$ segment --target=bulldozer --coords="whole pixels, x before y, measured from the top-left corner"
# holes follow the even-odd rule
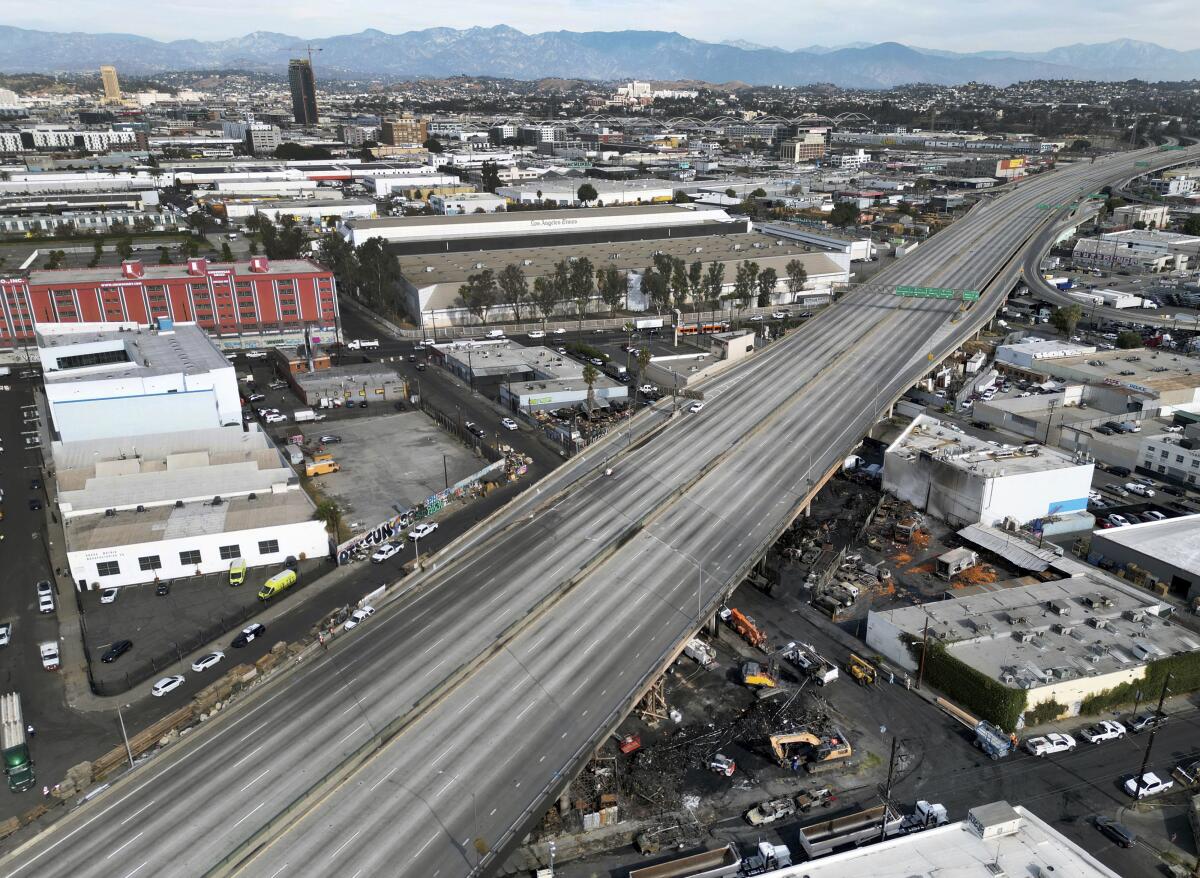
[[[758,648],[763,648],[767,641],[767,634],[757,626],[753,619],[746,615],[736,608],[730,608],[722,617],[730,626],[736,632],[752,646]]]
[[[778,684],[778,678],[773,668],[753,661],[745,661],[741,667],[742,681],[744,685],[757,688],[776,688]]]
[[[794,771],[798,771],[800,765],[804,765],[809,774],[833,767],[852,756],[852,748],[841,729],[835,729],[833,735],[820,736],[810,731],[771,735],[769,741],[774,756],[781,766],[791,766]]]

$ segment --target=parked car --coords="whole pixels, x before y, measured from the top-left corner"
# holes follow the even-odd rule
[[[155,594],[158,596],[167,596],[170,592],[170,583],[166,581],[161,581],[156,584]]]
[[[185,679],[182,675],[173,675],[161,679],[154,684],[151,694],[156,697],[160,697],[172,691],[182,685]]]
[[[1127,732],[1123,724],[1115,721],[1106,720],[1095,724],[1081,731],[1081,735],[1084,739],[1093,744],[1123,738]]]
[[[471,421],[466,421],[464,424],[464,428],[470,433],[478,438],[483,438],[487,433],[475,423]]]
[[[335,444],[341,442],[341,437],[334,434],[327,434],[319,437],[319,442],[322,444]]]
[[[381,563],[385,562],[400,552],[403,546],[402,543],[389,542],[382,545],[371,557],[371,563]]]
[[[42,504],[39,498],[31,498],[28,502],[28,506],[30,511],[38,511],[42,509]]]
[[[270,389],[274,390],[283,389],[287,387],[287,382],[280,380],[274,380],[268,385]]]
[[[1056,753],[1073,751],[1076,746],[1074,738],[1070,734],[1056,733],[1050,733],[1046,735],[1030,738],[1025,741],[1025,747],[1030,754],[1040,757]]]
[[[1136,733],[1162,727],[1167,721],[1166,715],[1156,712],[1147,712],[1133,717],[1129,724],[1129,729]]]
[[[1165,485],[1160,488],[1165,493],[1177,497],[1181,497],[1186,496],[1186,491],[1183,489],[1173,485]]]
[[[1117,527],[1127,526],[1131,524],[1128,518],[1121,514],[1117,513],[1109,514],[1106,519],[1110,526]]]
[[[752,826],[767,825],[792,816],[797,812],[793,800],[784,798],[760,803],[746,813],[746,819]]]
[[[3,623],[0,623],[0,647],[8,646],[11,642],[12,624],[7,622]]]
[[[788,317],[788,312],[784,311],[776,311],[772,313],[772,318],[778,320],[784,319]]]
[[[1141,513],[1142,520],[1159,521],[1166,520],[1167,516],[1161,512],[1154,510],[1150,510]]]
[[[216,665],[224,659],[224,653],[220,651],[216,651],[199,657],[192,665],[191,667],[194,672],[201,672]]]
[[[265,399],[265,395],[261,393],[253,393],[247,397],[247,401],[251,403],[259,401]]]
[[[1093,489],[1088,491],[1088,495],[1089,499],[1094,501],[1102,499],[1102,494],[1098,491]]]
[[[375,613],[375,609],[367,604],[354,611],[344,624],[344,629],[349,630],[354,628]]]
[[[699,413],[704,407],[704,402],[698,401],[693,403],[688,407],[688,411],[693,414]]]
[[[287,418],[281,414],[271,413],[265,416],[264,419],[268,424],[281,423],[286,422]]]
[[[1094,825],[1105,835],[1122,847],[1129,848],[1136,843],[1137,837],[1135,833],[1127,827],[1113,819],[1097,815],[1093,820]]]
[[[507,417],[500,421],[501,426],[508,430],[513,431],[518,430],[518,425],[516,421]]]
[[[541,339],[546,337],[546,333],[541,330],[533,330],[528,333],[528,338],[533,339]]]
[[[254,623],[241,631],[235,638],[232,643],[233,648],[240,648],[244,647],[254,640],[264,635],[266,631],[265,626],[260,623]]]
[[[430,523],[423,523],[416,526],[408,535],[409,539],[415,540],[419,540],[435,531],[439,525],[435,522]]]
[[[1155,495],[1155,491],[1143,484],[1136,482],[1129,482],[1124,485],[1126,490],[1144,497],[1152,497]]]
[[[102,655],[100,660],[104,663],[110,663],[115,661],[127,652],[133,645],[132,641],[125,639],[114,641],[110,646]]]
[[[1110,473],[1119,477],[1128,477],[1132,474],[1130,468],[1117,465],[1119,466],[1111,466],[1107,469]]]
[[[1100,426],[1095,428],[1095,432],[1105,435],[1109,436],[1114,435],[1116,431],[1106,426]]]
[[[114,588],[103,589],[100,595],[100,604],[111,604],[116,601],[118,594],[118,589]]]
[[[1124,786],[1126,792],[1131,796],[1140,799],[1161,794],[1173,788],[1175,782],[1159,778],[1154,772],[1147,772],[1139,778],[1133,777],[1126,780]]]

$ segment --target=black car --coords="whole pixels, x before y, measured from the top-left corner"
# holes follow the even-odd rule
[[[1173,496],[1180,497],[1186,496],[1186,492],[1184,489],[1171,485],[1163,485],[1160,489],[1165,493]]]
[[[1123,466],[1110,466],[1107,471],[1112,474],[1121,477],[1128,477],[1132,474],[1130,468]]]
[[[426,367],[427,366],[423,363],[417,363],[416,366],[417,371],[425,371]]]
[[[156,585],[155,594],[158,596],[167,596],[170,592],[170,582],[160,582]]]
[[[486,431],[485,431],[473,422],[468,421],[463,424],[466,430],[478,438],[482,438],[486,435]]]
[[[1131,731],[1136,732],[1148,731],[1162,727],[1167,722],[1167,717],[1163,714],[1156,712],[1148,712],[1136,716],[1132,718],[1128,725]]]
[[[30,490],[35,491],[40,490],[42,486],[40,480],[35,478],[30,481]]]
[[[1095,428],[1095,432],[1100,434],[1109,436],[1114,435],[1116,431],[1111,428],[1103,425]]]
[[[266,630],[265,626],[260,623],[254,623],[241,631],[232,642],[233,648],[240,648],[244,647],[254,640],[264,635]]]
[[[42,504],[39,498],[31,498],[29,501],[29,509],[32,511],[38,511],[42,509]]]
[[[359,407],[364,408],[364,409],[368,407],[368,403],[366,400],[362,400],[359,404]]]
[[[118,659],[132,647],[132,641],[128,640],[119,640],[112,643],[109,649],[102,655],[101,660],[104,663],[110,663]]]
[[[1095,826],[1113,841],[1122,847],[1129,848],[1133,846],[1137,840],[1136,834],[1126,826],[1110,818],[1100,816],[1096,816],[1093,820]]]

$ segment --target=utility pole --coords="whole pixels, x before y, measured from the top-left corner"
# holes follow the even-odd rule
[[[123,720],[122,707],[128,707],[128,705],[118,705],[117,709],[120,726],[130,768],[133,768],[134,762],[131,749],[128,738],[125,725]]]
[[[1048,411],[1047,424],[1044,442],[1043,444],[1049,446],[1050,442],[1050,436],[1052,425],[1054,411],[1058,404],[1057,400],[1053,400],[1048,403]]]
[[[880,842],[886,840],[887,827],[891,806],[891,797],[897,754],[897,738],[893,735],[892,740],[888,774],[886,784],[880,792],[884,807],[880,828]]]
[[[928,640],[928,633],[929,621],[927,616],[925,623],[922,642],[922,648],[919,666],[916,688],[920,690],[922,686]]]
[[[1139,790],[1148,767],[1152,748],[1158,727],[1154,725],[1151,729],[1140,770],[1134,780],[1135,786],[1135,792]],[[1169,672],[1164,680],[1157,708],[1157,714],[1161,717],[1165,697],[1168,691],[1168,685],[1172,676]]]

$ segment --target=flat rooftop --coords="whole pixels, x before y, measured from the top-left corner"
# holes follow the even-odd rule
[[[1173,565],[1200,577],[1200,513],[1176,518],[1096,531],[1093,534],[1093,552],[1104,553],[1099,544],[1109,542],[1154,557],[1169,561]]]
[[[470,226],[518,221],[554,220],[556,226],[598,217],[631,217],[658,214],[674,214],[693,222],[696,215],[711,212],[714,221],[729,219],[723,210],[715,209],[684,207],[670,204],[585,208],[564,210],[529,211],[441,216],[395,217],[353,220],[346,225],[357,230],[434,226]]]
[[[1002,351],[1009,350],[1027,355],[1036,359],[1068,357],[1096,353],[1096,346],[1083,345],[1059,339],[1047,339],[1031,337],[1016,343],[1001,345],[997,350],[998,356]]]
[[[361,385],[372,383],[379,385],[403,381],[402,376],[395,370],[383,365],[372,363],[364,363],[330,368],[313,372],[298,373],[292,376],[294,381],[307,391],[331,388],[343,388],[347,390],[361,389]]]
[[[48,324],[39,328],[38,341],[47,384],[136,376],[175,374],[195,375],[232,367],[228,360],[217,350],[204,331],[194,324],[176,324],[172,330],[162,332],[145,326],[126,331],[112,329],[100,330],[69,331],[70,327],[81,324]],[[123,349],[126,360],[56,368],[64,358],[84,355],[92,345],[114,354]]]
[[[462,284],[469,275],[488,267],[497,273],[508,264],[519,265],[532,285],[532,278],[552,274],[556,263],[569,258],[588,258],[597,269],[610,267],[640,271],[652,263],[653,255],[659,252],[691,262],[698,260],[704,262],[753,260],[762,268],[773,267],[781,278],[786,277],[783,265],[792,259],[800,259],[810,279],[833,274],[843,274],[846,270],[826,253],[806,251],[803,242],[753,232],[744,234],[718,234],[702,236],[559,246],[537,246],[534,240],[529,247],[483,251],[407,255],[398,257],[401,271],[411,284],[421,288],[436,284]],[[726,269],[726,282],[733,282],[732,274]]]
[[[583,364],[577,360],[544,346],[523,346],[510,340],[481,340],[477,341],[458,341],[434,346],[446,358],[473,372],[476,377],[493,377],[528,371],[551,378],[578,378],[582,376]]]
[[[1098,351],[1092,354],[1039,361],[1039,368],[1046,373],[1084,383],[1107,383],[1124,386],[1134,390],[1143,389],[1147,392],[1159,393],[1200,388],[1200,361],[1171,352],[1148,349]]]
[[[887,449],[887,453],[910,457],[927,454],[937,460],[968,471],[984,478],[1042,472],[1082,465],[1073,457],[1057,449],[1039,445],[1032,451],[1002,449],[990,444],[984,439],[951,430],[940,421],[929,416],[922,415]]]
[[[919,640],[928,621],[929,633],[945,642],[950,654],[993,679],[1015,687],[1030,688],[1068,679],[1093,676],[1138,667],[1146,662],[1131,651],[1134,644],[1146,644],[1161,657],[1200,650],[1200,635],[1161,617],[1172,608],[1148,592],[1134,588],[1097,570],[1069,578],[1015,587],[1003,587],[954,599],[871,613],[871,618],[881,618]],[[1103,620],[1103,627],[1095,627],[1095,620]]]
[[[944,878],[994,878],[1001,876],[1053,875],[1074,878],[1121,878],[1024,807],[999,802],[971,809],[972,820],[953,823],[820,858],[768,873],[767,878],[922,878],[929,875]],[[987,828],[988,838],[983,838],[971,825],[973,821]],[[1001,824],[1012,828],[1007,831],[991,829]]]
[[[73,283],[129,283],[132,279],[124,277],[120,265],[112,266],[101,265],[93,268],[77,268],[50,270],[36,269],[29,272],[29,281],[31,285],[67,286]],[[249,260],[222,263],[207,262],[209,271],[230,271],[239,276],[266,276],[274,274],[303,274],[322,273],[326,270],[308,259],[270,259],[268,263],[268,271],[264,273],[252,272]],[[194,278],[198,282],[203,282],[203,276],[188,275],[187,264],[163,265],[143,263],[143,277],[136,280],[151,282],[158,280]]]
[[[225,499],[220,505],[212,505],[210,501],[186,503],[182,506],[159,506],[146,508],[143,512],[121,510],[112,515],[94,514],[71,518],[66,533],[68,551],[82,551],[247,530],[293,524],[313,519],[314,507],[303,490],[290,490],[276,493],[257,493],[255,499],[242,496]]]

